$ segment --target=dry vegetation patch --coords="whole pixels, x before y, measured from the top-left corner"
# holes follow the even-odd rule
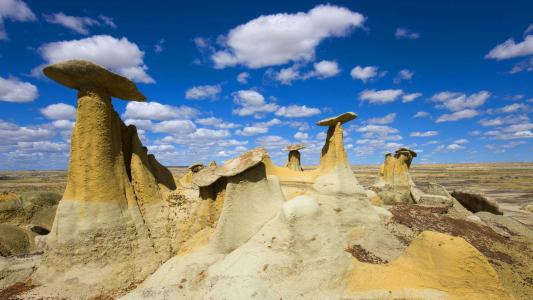
[[[417,234],[426,230],[434,231],[448,234],[454,236],[458,236],[463,238],[473,245],[481,252],[490,257],[494,258],[495,254],[490,250],[490,246],[495,242],[506,243],[508,239],[494,232],[490,227],[482,225],[463,219],[458,219],[445,215],[447,208],[443,207],[428,207],[416,205],[397,205],[389,209],[393,215],[392,222],[398,223],[408,227]]]
[[[0,299],[21,299],[19,296],[26,292],[27,292],[35,288],[36,286],[34,285],[29,281],[25,282],[19,282],[12,285],[2,290],[0,290]]]
[[[384,260],[363,248],[362,246],[355,244],[345,249],[345,251],[349,253],[358,260],[362,262],[374,264],[385,264],[389,262],[386,260]]]

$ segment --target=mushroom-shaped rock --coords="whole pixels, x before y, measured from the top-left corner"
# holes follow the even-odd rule
[[[407,148],[401,148],[395,151],[394,157],[391,153],[386,153],[384,163],[381,165],[377,181],[373,186],[381,190],[379,195],[383,200],[385,204],[406,203],[415,202],[411,194],[411,188],[415,187],[415,185],[411,178],[409,171],[412,160],[417,154],[413,151]]]
[[[111,72],[100,66],[89,61],[77,60],[70,60],[50,65],[44,68],[43,71],[46,76],[65,86],[78,90],[104,91],[108,96],[125,100],[141,101],[145,101],[147,97],[140,93],[133,82],[126,78]]]
[[[192,181],[199,188],[199,196],[201,200],[195,212],[195,218],[198,229],[202,229],[208,226],[215,226],[218,220],[223,206],[227,180],[226,178],[214,173],[216,167],[207,167],[193,174]]]
[[[298,151],[303,149],[306,147],[302,144],[291,144],[293,145],[288,145],[284,150],[288,152],[293,151]]]
[[[126,126],[112,107],[111,96],[127,100],[144,101],[145,97],[138,91],[134,83],[97,65],[86,61],[72,60],[51,65],[44,68],[45,75],[64,85],[78,90],[77,117],[72,133],[66,189],[58,206],[53,225],[47,240],[47,249],[43,261],[31,279],[40,284],[40,291],[44,297],[55,286],[65,298],[82,295],[89,297],[102,292],[123,287],[143,279],[172,254],[168,242],[169,228],[159,182],[133,125]],[[79,274],[99,274],[84,283]],[[65,286],[64,282],[78,282],[78,284]]]
[[[231,159],[227,161],[221,166],[220,166],[215,170],[215,174],[226,177],[229,177],[237,175],[260,163],[263,159],[264,155],[266,154],[266,150],[263,148],[257,148],[252,150],[245,153],[239,157]]]
[[[381,167],[377,185],[390,185],[395,187],[404,186],[408,187],[411,186],[415,186],[410,176],[409,171],[411,164],[412,160],[417,154],[413,151],[409,149],[405,148],[401,148],[396,151],[394,157],[389,153],[385,155],[385,162]]]
[[[213,200],[213,201],[221,199],[220,197],[223,196],[226,186],[227,181],[226,178],[221,176],[214,173],[214,170],[206,168],[193,175],[193,183],[199,187],[199,195],[201,199],[206,200]]]
[[[299,151],[300,150],[305,148],[306,147],[302,144],[294,144],[286,147],[284,151],[288,151],[288,160],[285,166],[286,167],[294,171],[301,171],[303,170],[301,166],[301,155]]]
[[[199,172],[193,174],[192,181],[195,184],[199,187],[205,187],[209,186],[215,182],[217,180],[223,176],[215,174],[215,170],[210,168],[205,168],[198,171]]]
[[[184,175],[178,180],[181,185],[182,186],[186,188],[194,188],[193,182],[193,175],[205,168],[205,167],[206,166],[199,162],[191,164],[188,168],[188,172]]]
[[[188,167],[188,168],[192,173],[196,173],[205,168],[205,165],[203,163],[197,162]]]
[[[321,120],[316,123],[319,126],[329,126],[327,127],[334,126],[339,122],[342,124],[355,119],[357,118],[357,114],[353,112],[347,112],[340,115],[333,117],[328,118]]]
[[[417,153],[414,151],[410,149],[406,148],[399,148],[399,149],[395,151],[395,153],[394,157],[397,159],[401,159],[405,161],[406,165],[410,168],[411,163],[413,158],[417,157]],[[401,157],[403,156],[404,158]]]
[[[265,148],[256,148],[238,157],[227,161],[216,169],[215,174],[227,177],[227,182],[222,211],[212,238],[213,244],[217,252],[227,253],[235,249],[248,240],[269,220],[278,212],[285,199],[282,193],[279,182],[275,176],[267,178],[265,166],[262,162],[263,157],[267,155]]]
[[[316,191],[325,194],[359,194],[366,196],[363,187],[357,181],[351,169],[343,143],[343,131],[342,124],[354,119],[358,116],[352,112],[348,112],[338,116],[322,120],[316,123],[320,126],[329,126],[325,143],[322,149],[320,161],[320,165],[318,169],[319,174],[315,180],[313,186]]]

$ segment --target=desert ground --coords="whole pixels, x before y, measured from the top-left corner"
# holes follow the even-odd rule
[[[420,164],[413,163],[410,173],[415,183],[422,188],[430,182],[435,182],[444,186],[447,190],[452,191],[458,189],[470,189],[482,192],[490,198],[496,200],[506,215],[511,216],[526,224],[533,225],[533,214],[525,212],[519,208],[528,203],[533,202],[533,163],[494,163],[460,164]],[[361,184],[366,187],[372,185],[377,177],[378,165],[365,165],[361,166],[353,166],[354,173]]]
[[[533,163],[483,163],[461,164],[419,164],[415,162],[410,170],[411,175],[417,186],[423,187],[430,182],[435,182],[440,184],[450,191],[457,189],[470,189],[482,192],[490,198],[496,200],[506,215],[510,216],[526,224],[533,226],[533,215],[520,209],[524,204],[533,203]],[[0,192],[10,191],[19,194],[30,192],[52,192],[61,194],[65,188],[66,180],[66,170],[51,170],[49,171],[0,171]],[[379,165],[351,165],[354,173],[360,184],[365,187],[369,187],[377,180]],[[174,166],[169,168],[175,178],[179,178],[188,172],[187,167]]]

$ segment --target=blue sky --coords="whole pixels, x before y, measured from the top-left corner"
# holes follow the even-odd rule
[[[72,58],[89,59],[133,80],[150,101],[146,105],[113,99],[115,108],[127,123],[137,125],[151,152],[167,165],[187,165],[196,161],[222,161],[257,146],[265,146],[280,165],[286,158],[282,148],[290,143],[301,142],[307,146],[302,155],[304,164],[317,164],[326,129],[313,124],[318,120],[347,111],[355,111],[360,117],[346,125],[345,142],[350,161],[355,164],[381,163],[384,154],[406,145],[419,153],[414,163],[533,161],[533,124],[530,120],[533,110],[533,3],[529,1],[353,1],[193,1],[36,1],[0,0],[0,169],[63,169],[67,166],[70,132],[75,119],[76,92],[42,77],[41,70],[45,64]]]

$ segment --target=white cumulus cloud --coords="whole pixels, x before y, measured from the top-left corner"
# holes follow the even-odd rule
[[[281,107],[277,110],[275,114],[278,116],[281,116],[289,118],[306,117],[316,115],[321,113],[320,109],[311,107],[307,107],[306,105],[288,105],[290,106],[285,106]]]
[[[479,121],[478,123],[483,126],[487,127],[488,126],[497,126],[509,124],[513,124],[528,123],[529,121],[529,117],[525,114],[521,115],[508,115],[504,117],[499,117],[491,119],[486,118]]]
[[[202,125],[208,126],[212,126],[217,128],[226,129],[231,129],[241,127],[241,125],[230,122],[227,122],[219,118],[213,117],[209,117],[205,118],[201,118],[196,120],[195,122]]]
[[[116,72],[136,82],[149,83],[155,83],[154,79],[146,73],[148,68],[143,61],[144,54],[135,43],[130,42],[126,37],[118,39],[108,35],[95,35],[84,39],[54,42],[48,43],[41,46],[38,51],[46,63],[54,63],[66,60],[75,59],[87,60],[99,64]],[[39,72],[41,68],[37,68],[34,73]]]
[[[438,117],[436,121],[437,123],[453,121],[457,121],[459,120],[471,118],[476,116],[479,114],[476,110],[472,109],[467,109],[463,110],[457,111],[451,114],[444,114]]]
[[[445,91],[444,92],[440,92],[432,96],[430,99],[436,103],[438,108],[445,108],[451,111],[455,112],[467,109],[474,109],[484,105],[486,101],[491,97],[491,93],[487,91],[482,91],[468,95],[461,93]]]
[[[256,144],[260,145],[266,148],[272,149],[273,148],[281,148],[287,146],[290,142],[284,138],[280,136],[269,135],[269,136],[258,137],[256,140]]]
[[[420,38],[420,34],[416,32],[414,32],[406,28],[397,28],[395,32],[395,35],[396,39],[416,39]]]
[[[75,120],[76,116],[76,109],[74,106],[63,103],[55,103],[57,104],[52,104],[42,109],[41,108],[41,113],[47,118],[53,120]]]
[[[390,134],[394,134],[399,133],[399,130],[395,128],[389,126],[383,125],[376,125],[370,124],[372,125],[368,125],[357,128],[356,131],[359,132],[372,134],[367,136],[368,138],[372,135],[382,136],[386,136]]]
[[[56,120],[52,122],[53,126],[61,130],[70,130],[74,125],[76,123],[70,120],[66,120],[62,119],[64,120]]]
[[[414,75],[414,72],[411,71],[406,69],[401,69],[403,70],[400,70],[396,77],[394,79],[394,83],[397,84],[404,80],[411,80]]]
[[[307,77],[311,77],[326,78],[332,77],[340,73],[340,70],[338,66],[337,62],[333,61],[322,60],[322,61],[315,63],[314,62],[313,68],[314,66],[314,71],[310,72],[307,76]]]
[[[412,117],[417,118],[430,118],[431,116],[428,112],[420,111],[418,112]]]
[[[262,95],[256,91],[252,90],[241,90],[233,93],[233,102],[241,107],[233,109],[233,114],[241,116],[246,116],[253,115],[258,113],[273,112],[278,110],[279,106],[274,103],[267,103]]]
[[[250,74],[247,72],[242,72],[237,75],[237,81],[242,84],[246,84],[250,78]]]
[[[186,91],[185,96],[186,99],[195,100],[212,99],[216,99],[221,92],[221,90],[222,90],[220,85],[202,85],[200,86],[196,86],[191,88]]]
[[[350,74],[353,79],[358,79],[364,82],[365,83],[370,79],[374,78],[374,77],[378,76],[378,68],[374,66],[368,66],[362,67],[358,65],[359,66],[356,66],[352,69]]]
[[[115,23],[113,22],[112,18],[105,16],[100,16],[100,20],[88,17],[83,17],[73,16],[67,15],[61,12],[48,15],[44,15],[44,19],[49,23],[60,25],[67,28],[72,30],[80,34],[87,35],[89,34],[89,27],[96,26],[105,26],[116,27]]]
[[[196,128],[195,124],[189,120],[172,120],[168,121],[163,121],[159,123],[153,125],[153,132],[161,132],[175,134],[175,135],[180,134],[189,134],[195,132]]]
[[[127,105],[124,115],[125,118],[135,119],[152,120],[168,120],[180,118],[183,119],[189,119],[195,117],[199,112],[195,109],[190,107],[184,106],[179,106],[179,107],[168,105],[163,104],[156,102],[134,102],[130,101]]]
[[[373,104],[383,104],[395,101],[397,98],[403,94],[403,90],[399,89],[375,90],[364,90],[359,94],[359,98],[362,102],[367,101]]]
[[[16,124],[7,122],[0,120],[0,145],[13,145],[19,142],[29,142],[44,141],[49,140],[55,136],[55,132],[53,128],[49,128],[42,126],[20,126]]]
[[[253,124],[253,126],[258,127],[271,127],[277,125],[281,125],[282,123],[279,119],[275,118],[265,122],[257,122]]]
[[[315,58],[315,49],[321,41],[329,37],[344,36],[348,35],[352,29],[363,26],[365,16],[342,7],[330,5],[319,5],[306,13],[302,12],[293,14],[283,13],[261,16],[246,23],[230,30],[225,39],[225,49],[215,52],[211,58],[218,69],[239,64],[254,68],[284,64],[289,62],[308,61]]]
[[[390,113],[385,116],[380,118],[370,118],[368,121],[369,124],[379,124],[383,125],[392,123],[395,119],[397,114],[395,113]]]
[[[6,19],[19,22],[32,21],[36,20],[36,16],[34,14],[24,1],[18,0],[0,0],[0,40],[5,40],[9,38],[4,28],[4,22]]]
[[[503,43],[498,45],[489,52],[485,57],[489,59],[503,60],[518,57],[533,55],[533,35],[529,35],[525,37],[524,41],[517,43],[513,39],[509,39]]]
[[[203,141],[204,140],[209,140],[216,139],[214,140],[223,139],[231,136],[231,134],[228,130],[224,129],[215,130],[211,129],[202,128],[198,128],[194,132],[189,134],[188,137],[191,139]]]
[[[464,147],[458,144],[454,143],[448,145],[447,144],[446,149],[451,151],[455,151],[459,150],[464,149]]]
[[[267,133],[268,131],[268,127],[264,127],[248,126],[249,127],[245,127],[241,130],[237,130],[235,133],[238,135],[247,136],[252,136]]]
[[[461,139],[456,140],[452,143],[463,145],[461,144],[465,144],[469,143],[469,140],[463,138]]]
[[[21,81],[16,78],[11,77],[9,78],[4,78],[0,77],[0,101],[20,103],[30,102],[34,100],[39,96],[38,91],[36,86],[30,83]]]
[[[308,140],[309,138],[309,134],[307,133],[302,132],[298,132],[296,133],[295,133],[293,137],[297,140]]]
[[[293,80],[294,81],[301,78],[301,75],[299,71],[297,66],[292,66],[290,67],[281,69],[279,72],[275,72],[274,75],[274,79],[286,85],[291,85]]]
[[[440,133],[436,131],[427,131],[423,132],[413,131],[415,132],[411,132],[410,135],[412,137],[431,137],[436,136]]]
[[[283,68],[277,72],[273,72],[272,69],[267,70],[266,74],[273,77],[277,81],[281,82],[283,84],[287,85],[291,85],[293,81],[298,80],[306,80],[312,78],[324,79],[329,78],[335,76],[340,73],[340,69],[337,62],[335,61],[322,60],[313,64],[313,69],[306,72],[300,72],[301,66],[296,64],[290,67]]]
[[[402,97],[402,102],[405,103],[411,102],[420,97],[421,95],[422,97],[422,93],[412,93],[408,94],[404,94]]]

